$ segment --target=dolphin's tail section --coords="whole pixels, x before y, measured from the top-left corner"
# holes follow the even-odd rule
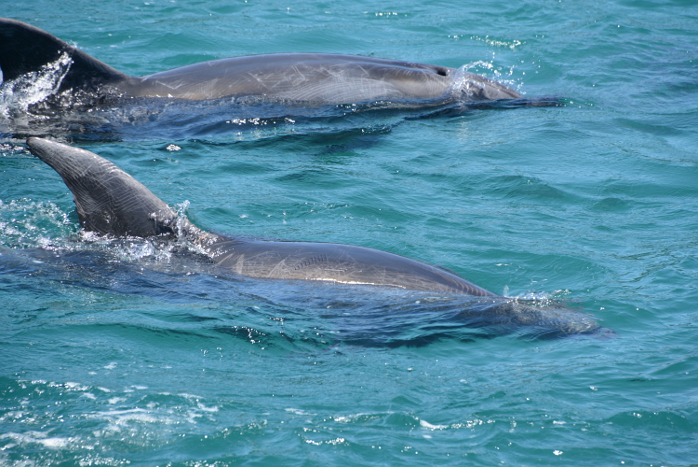
[[[84,229],[104,235],[146,237],[160,235],[177,235],[178,216],[170,207],[139,182],[107,160],[89,151],[36,137],[31,137],[26,141],[30,151],[57,171],[73,194],[80,222]]]
[[[70,68],[61,83],[58,92],[75,88],[84,89],[89,89],[109,83],[131,79],[128,76],[105,64],[46,32],[30,25],[12,19],[0,18],[0,67],[2,74],[3,82],[14,80],[28,73],[37,72],[43,67],[58,60],[65,54],[70,60]]]

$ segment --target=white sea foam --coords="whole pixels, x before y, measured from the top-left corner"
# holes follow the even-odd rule
[[[420,419],[419,421],[422,428],[434,431],[437,430],[444,430],[450,427],[448,426],[450,425],[435,425],[430,423],[425,420]]]
[[[14,112],[26,112],[30,105],[40,102],[57,92],[63,79],[69,70],[73,60],[64,52],[58,59],[43,66],[38,71],[28,73],[16,79],[3,84],[0,88],[0,115],[11,119]]]
[[[29,432],[21,433],[11,432],[0,435],[0,440],[10,439],[15,442],[9,446],[6,445],[5,448],[12,447],[19,445],[30,444],[38,444],[45,448],[52,449],[61,449],[65,448],[77,440],[73,437],[51,437],[48,432],[28,431]]]

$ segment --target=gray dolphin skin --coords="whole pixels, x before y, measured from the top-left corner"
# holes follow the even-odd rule
[[[141,77],[132,77],[118,71],[44,31],[16,20],[0,18],[0,64],[4,81],[12,80],[40,69],[67,56],[69,67],[56,92],[56,96],[74,95],[121,98],[136,97],[154,97],[199,100],[233,97],[257,97],[294,104],[344,104],[383,100],[418,101],[452,99],[467,101],[482,101],[522,98],[519,93],[500,83],[478,75],[440,66],[338,54],[293,53],[246,56],[210,61],[186,66]]]
[[[268,241],[226,237],[203,231],[175,213],[170,207],[139,182],[107,160],[89,151],[32,136],[26,141],[30,151],[57,171],[73,194],[80,223],[85,230],[104,235],[149,237],[160,236],[185,239],[194,244],[216,263],[241,275],[260,278],[332,281],[338,283],[389,286],[413,290],[453,292],[490,298],[496,295],[446,270],[394,254],[364,247],[340,244],[287,241]]]

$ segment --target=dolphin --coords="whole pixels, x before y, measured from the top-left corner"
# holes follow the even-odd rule
[[[170,207],[134,178],[107,160],[89,151],[33,136],[26,141],[30,151],[57,171],[73,194],[80,224],[85,231],[117,237],[163,237],[167,239],[182,239],[191,243],[214,262],[240,275],[259,278],[328,281],[338,283],[389,286],[413,290],[453,292],[482,297],[497,296],[447,270],[395,254],[365,247],[331,243],[254,240],[220,235],[204,231],[173,211]]]
[[[323,281],[328,283],[386,287],[451,294],[462,297],[472,297],[475,306],[459,310],[457,317],[470,325],[495,327],[503,330],[520,327],[543,330],[539,337],[572,334],[597,334],[612,337],[615,333],[598,325],[591,317],[562,306],[539,307],[498,295],[470,282],[451,271],[399,255],[366,247],[332,243],[323,243],[283,240],[263,240],[217,234],[205,231],[194,225],[184,216],[179,215],[141,183],[109,161],[89,151],[38,137],[31,137],[26,141],[30,152],[55,169],[73,194],[80,224],[84,230],[106,236],[156,238],[166,241],[182,241],[198,254],[202,254],[213,263],[238,275],[275,280]]]
[[[491,79],[457,69],[434,65],[339,54],[305,53],[268,54],[228,58],[189,65],[141,77],[129,76],[94,58],[43,30],[16,20],[0,18],[0,66],[4,83],[62,62],[67,68],[53,96],[53,105],[74,105],[76,95],[88,105],[111,103],[115,100],[136,97],[169,98],[195,101],[225,98],[258,98],[295,105],[333,105],[382,101],[417,102],[441,102],[454,100],[479,102],[506,99],[517,99],[523,97],[518,92]]]

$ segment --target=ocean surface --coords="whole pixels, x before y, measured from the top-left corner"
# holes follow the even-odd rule
[[[562,105],[392,109],[369,105],[302,109],[206,104],[186,108],[159,108],[146,102],[102,112],[86,121],[76,114],[45,120],[27,117],[16,95],[0,94],[0,466],[42,466],[571,465],[698,466],[698,6],[692,1],[570,1],[404,2],[136,1],[35,0],[3,4],[1,15],[37,26],[125,73],[138,76],[206,60],[272,52],[332,52],[422,62],[468,70],[505,82],[529,98],[552,97]],[[24,137],[40,134],[96,152],[121,167],[202,228],[219,233],[364,245],[440,265],[499,295],[559,303],[613,331],[601,334],[542,337],[521,328],[491,330],[463,325],[451,318],[459,300],[428,293],[240,278],[151,240],[94,238],[80,233],[71,193],[51,168],[27,152]]]

